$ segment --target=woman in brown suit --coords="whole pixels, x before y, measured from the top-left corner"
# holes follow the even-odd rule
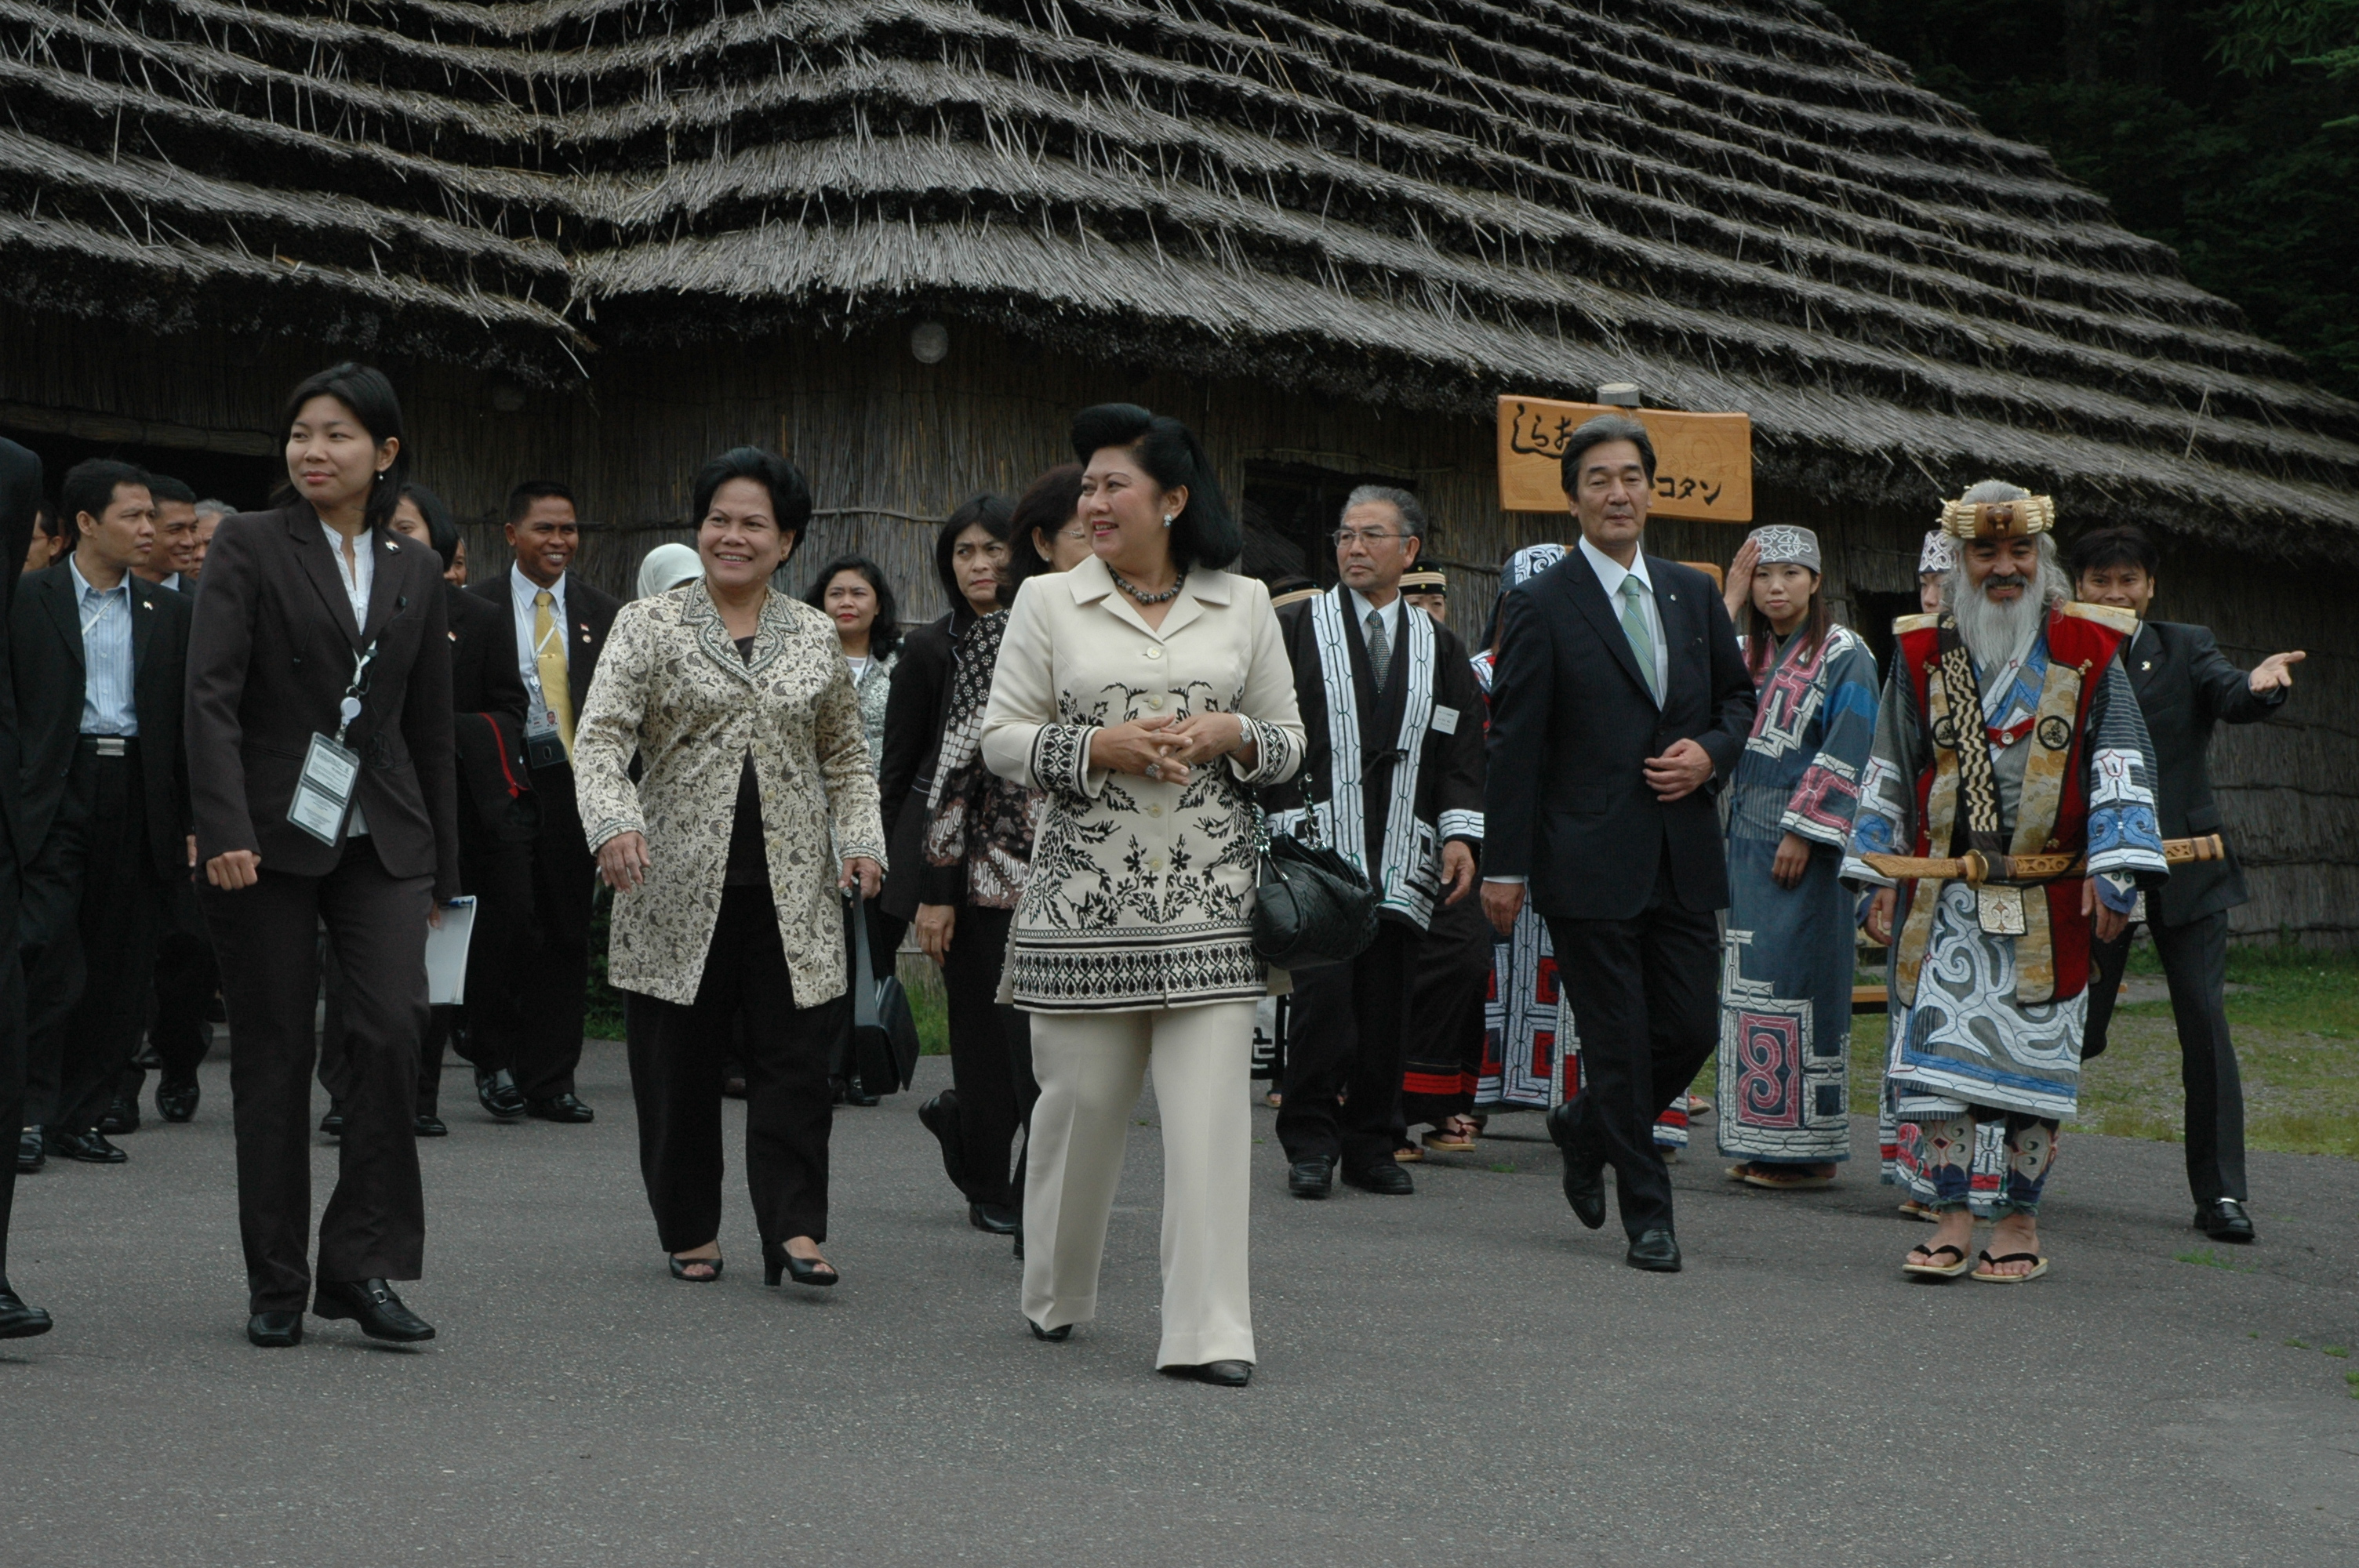
[[[626,1032],[644,1179],[673,1277],[701,1283],[721,1277],[722,1092],[733,1017],[743,1009],[747,1076],[746,1172],[769,1281],[832,1286],[839,1275],[823,1257],[832,1097],[828,1069],[847,978],[841,888],[874,897],[881,877],[883,833],[859,706],[833,625],[821,611],[768,587],[803,533],[812,504],[806,484],[789,462],[748,447],[708,462],[694,485],[702,578],[625,606],[616,618],[576,731],[575,779],[588,840],[615,896],[611,925],[609,982],[627,993]],[[635,752],[646,766],[636,786],[625,771]]]
[[[292,496],[277,510],[224,518],[212,541],[191,630],[185,727],[205,918],[217,952],[236,1041],[232,1064],[242,1235],[251,1294],[249,1340],[266,1348],[298,1345],[307,1297],[316,1316],[355,1319],[370,1336],[405,1342],[432,1338],[435,1331],[405,1306],[387,1281],[419,1277],[425,1218],[411,1118],[428,1008],[424,949],[429,925],[459,889],[451,664],[440,559],[387,528],[406,476],[399,403],[377,370],[345,362],[308,379],[289,399],[281,427]],[[321,923],[342,974],[348,1015],[345,1120],[336,1187],[320,1224],[316,1289],[306,1254],[310,1215],[309,1115]]]

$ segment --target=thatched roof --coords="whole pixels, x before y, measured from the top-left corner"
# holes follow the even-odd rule
[[[2078,515],[2146,519],[2274,549],[2359,557],[2359,408],[2309,385],[2296,357],[2245,332],[2234,308],[2188,285],[2168,249],[2128,233],[2038,149],[1997,140],[1805,0],[546,0],[490,5],[433,0],[0,0],[0,298],[166,327],[204,320],[574,378],[602,344],[702,341],[786,328],[842,330],[927,313],[992,323],[1053,347],[1413,406],[1484,410],[1500,391],[1582,394],[1600,381],[1637,381],[1652,404],[1752,413],[1765,471],[1847,499],[1911,501],[1995,470],[2065,491]]]

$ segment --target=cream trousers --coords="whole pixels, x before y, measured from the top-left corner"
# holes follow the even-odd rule
[[[1165,1156],[1159,1368],[1254,1358],[1247,1262],[1251,1130],[1248,1089],[1254,1006],[1248,1002],[1089,1015],[1032,1013],[1033,1063],[1041,1095],[1032,1113],[1024,1207],[1026,1250],[1022,1311],[1043,1329],[1093,1320],[1110,1210],[1120,1176],[1130,1119],[1151,1064]]]

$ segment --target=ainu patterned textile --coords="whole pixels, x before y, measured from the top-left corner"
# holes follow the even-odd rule
[[[1726,922],[1718,1058],[1720,1152],[1762,1162],[1832,1163],[1849,1157],[1848,1074],[1854,942],[1852,899],[1839,878],[1875,731],[1877,676],[1873,656],[1854,633],[1836,625],[1820,645],[1805,648],[1799,633],[1764,663],[1754,729],[1730,785],[1728,858],[1733,903]],[[1812,846],[1800,883],[1781,888],[1770,874],[1778,845],[1789,831]]]
[[[1918,1203],[1934,1211],[1968,1207],[1979,1217],[1999,1217],[2013,1213],[2035,1215],[2059,1152],[2060,1137],[2056,1121],[2014,1113],[1984,1112],[1922,1116],[1903,1123],[1889,1179],[1905,1187]]]
[[[2095,607],[2071,605],[2053,614],[2019,665],[1977,671],[1980,712],[1950,712],[1934,617],[1904,617],[1896,666],[1886,683],[1843,874],[1848,881],[1891,885],[1857,857],[1869,853],[1950,853],[1965,843],[1956,759],[1935,731],[1985,748],[1996,781],[1999,832],[2015,852],[2086,852],[2105,904],[2125,913],[2136,901],[2134,876],[2166,873],[2154,813],[2150,740],[2117,652],[2123,627]],[[1900,886],[1886,1069],[1897,1146],[1906,1152],[1929,1122],[1977,1110],[2058,1120],[2074,1114],[2085,1003],[2089,921],[2079,913],[2081,881],[2022,889],[2023,935],[1992,930],[1982,901],[1992,896],[1956,881]]]

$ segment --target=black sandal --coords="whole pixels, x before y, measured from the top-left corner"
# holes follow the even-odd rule
[[[823,1260],[808,1260],[796,1257],[781,1247],[768,1253],[766,1259],[766,1286],[777,1286],[782,1273],[791,1277],[796,1284],[821,1288],[831,1287],[839,1281],[840,1275],[833,1266]]]
[[[1911,1254],[1923,1253],[1926,1262],[1903,1261],[1904,1273],[1947,1280],[1955,1278],[1967,1271],[1970,1264],[1965,1249],[1951,1244],[1941,1244],[1938,1246],[1919,1246],[1911,1249]],[[1943,1253],[1952,1254],[1954,1261],[1948,1263],[1938,1262]]]
[[[718,1255],[711,1258],[687,1258],[672,1254],[669,1259],[670,1272],[673,1279],[689,1282],[713,1282],[721,1278],[725,1260]],[[694,1274],[686,1271],[699,1266],[708,1267],[712,1271],[708,1274]]]

